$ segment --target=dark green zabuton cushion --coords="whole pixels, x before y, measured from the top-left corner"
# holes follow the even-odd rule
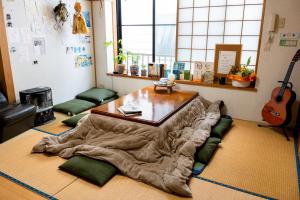
[[[78,114],[70,118],[63,121],[61,122],[68,126],[72,127],[76,127],[77,124],[79,120],[88,114],[89,113],[82,113]]]
[[[76,98],[96,103],[98,104],[101,103],[106,100],[110,99],[118,94],[116,92],[112,90],[101,88],[93,88],[91,89],[90,89],[77,95]]]
[[[92,183],[102,186],[114,176],[117,172],[117,168],[109,163],[104,161],[94,159],[83,156],[75,156],[70,159],[58,167],[60,169],[67,172],[84,179]]]
[[[221,139],[217,138],[209,137],[205,143],[197,150],[196,155],[196,161],[197,159],[200,163],[207,164],[215,151],[218,147],[218,145],[221,141]]]
[[[211,137],[213,137],[222,138],[225,134],[231,127],[233,120],[230,118],[221,118],[219,122],[212,128]]]
[[[96,106],[96,104],[88,101],[78,99],[74,99],[69,101],[55,105],[53,108],[54,111],[59,112],[72,116],[90,109]]]

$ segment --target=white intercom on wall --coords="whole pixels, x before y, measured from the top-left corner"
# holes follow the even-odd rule
[[[271,22],[269,30],[269,32],[276,32],[278,27],[279,15],[277,14],[273,14],[272,19],[271,17]]]
[[[273,14],[271,18],[271,20],[268,32],[268,38],[265,48],[265,50],[270,50],[271,44],[272,44],[274,39],[275,33],[276,32],[278,27],[279,15],[277,14]]]

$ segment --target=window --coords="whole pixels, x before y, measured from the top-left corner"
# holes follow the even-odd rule
[[[198,61],[214,62],[216,44],[242,44],[241,64],[246,64],[249,57],[251,58],[250,68],[257,70],[257,66],[260,46],[261,32],[265,0],[159,0],[116,0],[117,4],[117,15],[118,39],[122,39],[123,43],[122,48],[130,51],[135,54],[141,55],[138,65],[143,64],[147,66],[150,62],[162,63],[166,64],[168,72],[175,61],[184,62],[185,69],[190,71],[193,76],[193,64]],[[198,83],[185,80],[178,83],[206,85],[203,83]],[[126,64],[128,70],[132,62],[129,57]],[[212,86],[216,87],[220,87],[216,81]]]
[[[139,55],[139,64],[144,64],[146,65],[150,62],[166,63],[170,67],[171,63],[174,63],[175,59],[176,33],[176,22],[177,0],[124,0],[117,0],[117,32],[118,40],[122,39],[122,48],[134,54]],[[129,59],[127,61],[127,66],[133,62]]]
[[[241,62],[245,65],[247,58],[251,56],[251,62],[250,64],[253,69],[256,69],[259,45],[264,0],[179,0],[178,13],[177,54],[177,60],[185,63],[186,68],[191,69],[193,68],[193,62],[198,61],[214,62],[215,46],[217,44],[242,44],[243,48]]]

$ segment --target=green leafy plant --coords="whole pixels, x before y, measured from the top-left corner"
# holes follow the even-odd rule
[[[122,49],[124,48],[119,48],[119,51],[117,55],[115,56],[114,57],[114,61],[118,63],[119,64],[123,64],[123,62],[127,59],[127,55],[131,53],[130,52],[126,50]],[[105,42],[104,45],[106,48],[113,45],[113,42],[111,41],[107,41],[109,42]],[[122,40],[120,40],[122,39],[118,40],[118,44],[122,46]]]
[[[229,74],[241,76],[239,77],[248,77],[254,73],[254,70],[248,68],[248,67],[251,62],[251,58],[250,56],[247,60],[247,61],[246,65],[232,66],[232,67]]]
[[[227,78],[238,81],[244,81],[251,82],[256,80],[255,70],[249,69],[248,65],[249,66],[251,62],[251,57],[249,57],[245,65],[233,66],[232,67],[228,75],[227,74]]]

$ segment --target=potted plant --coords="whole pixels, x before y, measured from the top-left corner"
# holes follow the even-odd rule
[[[141,72],[141,76],[147,76],[147,66],[143,64],[142,66],[141,64],[141,69],[142,67]]]
[[[115,64],[116,62],[118,67],[117,70],[116,68],[114,73],[123,74],[125,70],[126,66],[124,62],[127,59],[126,54],[128,54],[128,52],[122,48],[119,48],[119,52],[118,53],[114,58]],[[105,42],[104,45],[106,47],[112,46],[113,44],[113,42],[111,41],[109,42]],[[122,45],[122,40],[118,40],[118,44]]]
[[[131,75],[137,76],[139,72],[139,68],[138,63],[139,59],[139,55],[133,54],[130,55],[132,59],[132,66],[131,64],[130,69]]]
[[[252,81],[253,83],[256,79],[256,76],[254,70],[248,68],[249,65],[251,61],[251,57],[249,57],[247,61],[246,65],[234,66],[233,65],[228,75],[227,74],[227,78],[232,80],[232,86],[237,87],[249,87]]]

